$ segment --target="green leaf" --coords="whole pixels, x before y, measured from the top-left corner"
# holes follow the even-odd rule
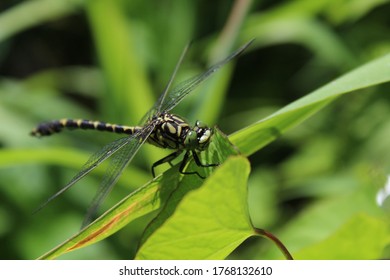
[[[104,214],[101,217],[78,233],[55,248],[41,256],[40,259],[53,259],[67,253],[95,243],[111,235],[123,227],[131,221],[156,209],[161,206],[161,197],[157,198],[156,193],[159,188],[159,184],[160,180],[154,180],[142,187],[132,193]]]
[[[390,55],[385,56],[370,62],[346,74],[285,107],[268,117],[245,128],[236,132],[229,137],[229,140],[238,147],[243,154],[247,156],[252,154],[280,136],[284,132],[289,129],[296,126],[337,98],[346,93],[376,85],[390,81]]]
[[[356,214],[333,234],[321,242],[300,251],[295,254],[294,255],[296,259],[365,259],[377,259],[381,258],[383,252],[383,248],[387,245],[390,240],[390,232],[387,224],[384,220],[364,214]]]
[[[249,173],[249,162],[241,156],[236,156],[230,158],[207,179],[202,187],[189,193],[179,204],[174,213],[167,221],[164,216],[165,223],[148,238],[139,251],[136,259],[222,259],[226,257],[244,240],[253,234],[247,210],[247,181]]]

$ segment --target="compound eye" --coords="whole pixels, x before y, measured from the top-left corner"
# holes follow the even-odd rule
[[[197,133],[194,131],[190,131],[187,135],[185,139],[185,145],[189,147],[190,149],[194,147],[196,147],[197,143]]]
[[[207,127],[206,124],[201,121],[197,120],[195,124],[197,126],[195,127],[202,128],[206,128]]]
[[[205,130],[203,134],[200,138],[199,140],[199,144],[204,144],[202,143],[208,142],[211,135],[211,131],[209,130]]]

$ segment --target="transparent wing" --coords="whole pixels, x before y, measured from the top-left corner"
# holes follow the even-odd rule
[[[162,111],[161,108],[162,105],[173,82],[179,68],[191,44],[192,43],[188,43],[183,50],[179,59],[175,66],[174,70],[167,84],[159,98],[155,103],[153,107],[145,114],[141,120],[141,124],[143,124],[154,115],[155,115]]]
[[[43,208],[50,202],[70,188],[77,182],[89,173],[98,166],[104,161],[115,153],[122,148],[130,143],[136,143],[135,145],[139,147],[146,140],[143,138],[138,140],[140,132],[134,134],[130,136],[124,137],[117,140],[108,144],[100,150],[92,155],[89,159],[85,164],[80,172],[72,178],[70,182],[59,191],[50,197],[41,205],[33,212],[35,213],[39,211]]]
[[[121,174],[126,167],[133,158],[141,146],[146,140],[154,128],[154,125],[149,125],[140,132],[143,134],[136,138],[132,137],[128,143],[127,141],[127,145],[123,146],[120,152],[115,154],[111,159],[110,165],[105,173],[105,174],[97,192],[87,212],[83,222],[82,227],[83,228],[93,221],[96,215],[98,209],[101,204],[110,192]]]
[[[175,107],[182,99],[196,88],[199,84],[218,71],[221,67],[244,51],[253,41],[253,39],[235,51],[227,57],[221,61],[212,66],[204,72],[198,75],[188,79],[174,87],[167,95],[164,99],[160,101],[161,103],[159,106],[159,112],[168,111]]]

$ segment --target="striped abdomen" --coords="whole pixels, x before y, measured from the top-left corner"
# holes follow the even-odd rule
[[[75,119],[60,119],[62,120],[57,120],[39,124],[35,129],[31,131],[31,135],[39,137],[42,136],[48,136],[62,131],[63,128],[76,129],[89,129],[93,130],[113,132],[122,134],[126,134],[130,135],[133,134],[141,129],[141,127],[135,126],[134,127],[112,124],[99,121],[94,121],[78,119],[74,120]]]

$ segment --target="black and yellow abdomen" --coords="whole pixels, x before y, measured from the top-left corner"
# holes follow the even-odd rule
[[[114,124],[107,123],[99,121],[95,121],[79,119],[59,119],[61,120],[56,120],[39,124],[36,128],[32,130],[30,134],[33,136],[41,137],[42,136],[49,136],[55,133],[61,132],[64,128],[73,129],[85,129],[102,131],[113,132],[121,134],[126,134],[131,135],[140,130],[142,127],[132,126],[126,126]]]

